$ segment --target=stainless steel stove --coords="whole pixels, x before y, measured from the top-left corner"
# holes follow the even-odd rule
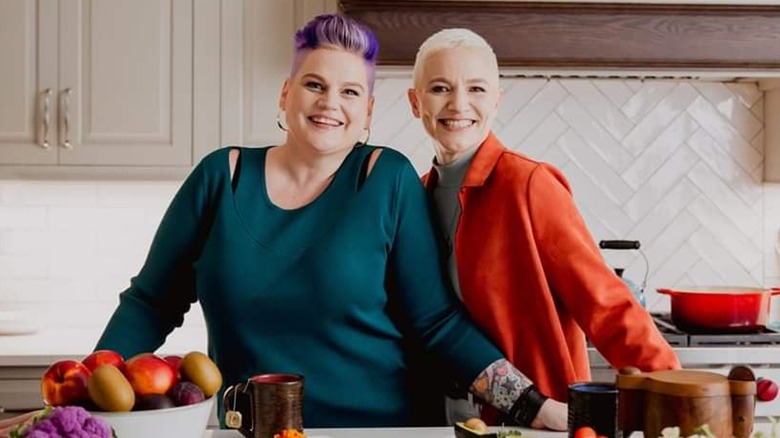
[[[658,329],[669,344],[674,347],[716,347],[739,346],[752,346],[756,347],[765,346],[780,346],[780,332],[770,328],[763,329],[762,331],[741,333],[690,333],[675,326],[671,318],[671,314],[659,313],[650,313]]]

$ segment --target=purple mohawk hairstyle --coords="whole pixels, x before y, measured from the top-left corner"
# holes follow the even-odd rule
[[[295,50],[291,72],[291,76],[296,74],[301,64],[305,54],[312,50],[325,46],[335,47],[362,56],[366,64],[370,92],[373,92],[375,77],[375,67],[379,46],[378,39],[370,29],[354,20],[338,14],[323,14],[312,19],[302,28],[296,32],[294,40]]]

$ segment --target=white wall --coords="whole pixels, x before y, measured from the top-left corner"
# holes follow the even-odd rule
[[[596,239],[624,238],[641,240],[651,263],[648,288],[689,284],[780,285],[780,264],[776,250],[780,225],[780,184],[761,184],[763,157],[763,96],[754,84],[669,81],[507,79],[503,83],[506,93],[495,130],[508,146],[559,166],[571,181],[576,199]],[[87,327],[99,332],[117,303],[117,296],[142,264],[156,227],[179,182],[62,182],[0,181],[0,310],[14,306],[34,307],[42,328]],[[408,155],[420,172],[428,169],[431,152],[419,123],[411,117],[404,95],[409,78],[387,77],[377,81],[377,97],[372,142],[396,147]],[[640,279],[645,269],[634,254],[608,254],[610,264],[628,266],[627,277]],[[199,309],[194,307],[185,325],[195,328],[203,325]],[[657,310],[668,309],[668,299],[651,294],[650,305]],[[268,129],[275,129],[275,121],[268,120]]]

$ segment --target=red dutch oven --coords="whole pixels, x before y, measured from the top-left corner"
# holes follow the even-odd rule
[[[678,327],[687,331],[699,333],[733,333],[759,331],[764,329],[769,319],[770,299],[773,295],[780,294],[780,288],[756,288],[711,286],[709,287],[693,287],[681,289],[672,289],[666,288],[656,289],[659,293],[669,295],[671,299],[671,315],[673,323]]]

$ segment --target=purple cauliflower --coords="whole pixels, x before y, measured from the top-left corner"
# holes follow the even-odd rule
[[[54,408],[18,434],[19,438],[110,438],[114,436],[113,431],[109,424],[101,419],[90,416],[84,408],[76,406]]]

